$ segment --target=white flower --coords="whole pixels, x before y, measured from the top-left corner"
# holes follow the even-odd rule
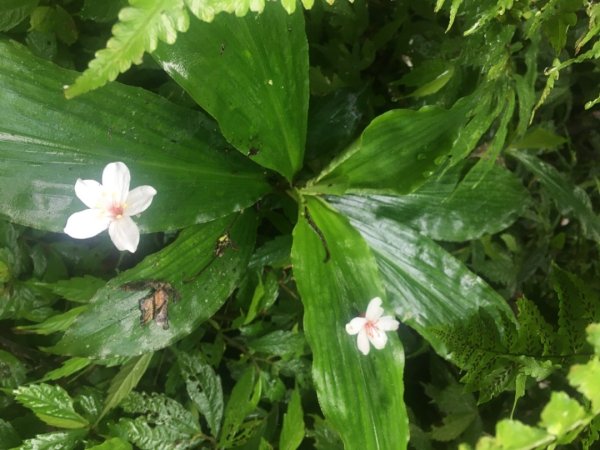
[[[386,331],[395,331],[399,326],[399,322],[391,316],[382,316],[384,311],[381,306],[382,302],[381,298],[375,297],[369,302],[366,313],[364,317],[356,317],[346,324],[346,332],[351,335],[358,334],[357,341],[358,349],[365,355],[369,354],[370,347],[369,342],[377,349],[381,349],[385,347],[387,340]]]
[[[64,232],[75,239],[84,239],[92,237],[108,229],[111,240],[119,251],[127,250],[132,253],[136,251],[139,242],[140,234],[137,226],[130,217],[139,214],[149,207],[157,191],[152,186],[141,186],[129,191],[130,179],[130,173],[128,168],[123,162],[114,162],[108,164],[104,169],[102,176],[102,184],[94,180],[86,180],[78,179],[75,185],[75,192],[77,196],[89,209],[72,214],[68,219]]]

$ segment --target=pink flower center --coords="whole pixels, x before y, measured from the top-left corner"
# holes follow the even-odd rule
[[[110,216],[116,219],[118,219],[122,218],[124,212],[124,208],[123,205],[119,204],[112,204],[108,209]]]
[[[376,321],[372,321],[368,320],[367,321],[364,326],[365,329],[367,334],[369,337],[373,337],[377,329],[377,326]]]

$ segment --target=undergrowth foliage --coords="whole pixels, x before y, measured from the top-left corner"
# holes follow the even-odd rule
[[[9,0],[0,9],[0,450],[55,449],[379,449],[383,450],[595,448],[600,438],[600,384],[599,185],[600,137],[597,114],[600,49],[600,5],[588,0],[412,0],[403,2],[283,0]],[[130,186],[143,186],[153,195],[139,196]]]

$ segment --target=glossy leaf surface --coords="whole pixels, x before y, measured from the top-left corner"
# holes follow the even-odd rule
[[[518,179],[507,170],[495,165],[480,182],[470,179],[459,182],[460,166],[456,166],[438,179],[432,177],[415,192],[405,196],[370,196],[368,202],[361,203],[363,207],[376,216],[382,216],[412,227],[432,239],[450,241],[464,241],[478,238],[486,234],[493,234],[506,228],[514,222],[529,205],[530,197]]]
[[[189,30],[180,36],[174,46],[160,44],[153,55],[167,72],[208,112],[217,120],[224,137],[241,152],[264,166],[275,170],[290,179],[301,166],[304,152],[308,104],[308,49],[304,28],[303,12],[299,10],[289,16],[277,2],[269,2],[261,14],[250,13],[241,18],[221,13],[209,24],[192,17]]]
[[[466,102],[460,102],[449,110],[433,107],[416,111],[399,109],[390,111],[379,116],[372,121],[357,141],[337,158],[313,181],[308,183],[308,190],[312,192],[338,194],[349,193],[383,193],[406,194],[413,191],[428,179],[450,151],[462,124],[466,119]]]
[[[198,113],[174,105],[160,97],[143,90],[114,83],[104,89],[70,101],[65,100],[62,94],[62,85],[73,80],[76,74],[34,57],[23,47],[12,42],[0,41],[0,151],[3,160],[0,169],[0,209],[14,222],[45,230],[62,231],[70,214],[85,209],[85,205],[75,196],[74,187],[77,178],[100,180],[104,166],[111,161],[123,161],[129,166],[132,178],[131,187],[151,184],[158,192],[150,208],[136,220],[143,232],[175,229],[224,216],[251,204],[259,198],[268,188],[258,167],[233,152],[218,133],[215,123]]]
[[[365,242],[357,231],[351,227],[347,220],[318,199],[306,198],[306,208],[295,229],[292,256],[295,277],[304,306],[304,329],[313,353],[313,377],[321,407],[326,417],[340,434],[347,449],[405,449],[408,439],[408,419],[403,400],[403,378],[404,356],[401,344],[394,332],[387,333],[389,341],[383,350],[372,350],[366,357],[357,348],[356,336],[346,334],[345,326],[352,318],[364,312],[370,300],[375,296],[385,297],[375,261]],[[384,308],[390,306],[384,301]]]
[[[236,286],[242,270],[248,262],[254,244],[256,220],[251,211],[185,229],[174,243],[157,253],[149,256],[135,267],[122,273],[97,292],[91,301],[89,309],[80,315],[52,350],[62,354],[103,357],[118,356],[134,356],[162,348],[187,335],[219,309]],[[125,288],[126,283],[144,283],[153,280],[168,282],[180,297],[177,301],[172,294],[168,301],[168,329],[164,329],[155,319],[143,325],[140,322],[141,314],[139,302],[151,293],[151,288],[142,286],[137,290]],[[218,239],[228,231],[236,248],[226,248],[221,258],[215,255],[215,247]]]
[[[463,322],[475,315],[480,308],[495,318],[498,325],[502,323],[501,317],[513,317],[512,312],[502,297],[483,281],[436,243],[392,218],[382,215],[375,215],[366,205],[371,201],[367,198],[349,197],[333,197],[329,200],[342,212],[349,217],[351,222],[360,232],[374,253],[392,305],[395,312],[403,322],[414,328],[428,340],[440,354],[446,355],[447,350],[444,345],[430,330],[435,327],[443,327]]]

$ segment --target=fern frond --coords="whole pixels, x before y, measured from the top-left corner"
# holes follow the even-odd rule
[[[124,8],[119,14],[119,22],[112,28],[113,35],[107,43],[107,47],[95,53],[95,59],[91,61],[88,68],[74,83],[65,89],[65,97],[71,98],[102,86],[113,80],[121,73],[127,70],[131,65],[141,63],[144,52],[153,52],[156,48],[159,40],[171,44],[176,40],[177,32],[186,31],[189,25],[189,17],[182,0],[130,0],[130,7]]]

